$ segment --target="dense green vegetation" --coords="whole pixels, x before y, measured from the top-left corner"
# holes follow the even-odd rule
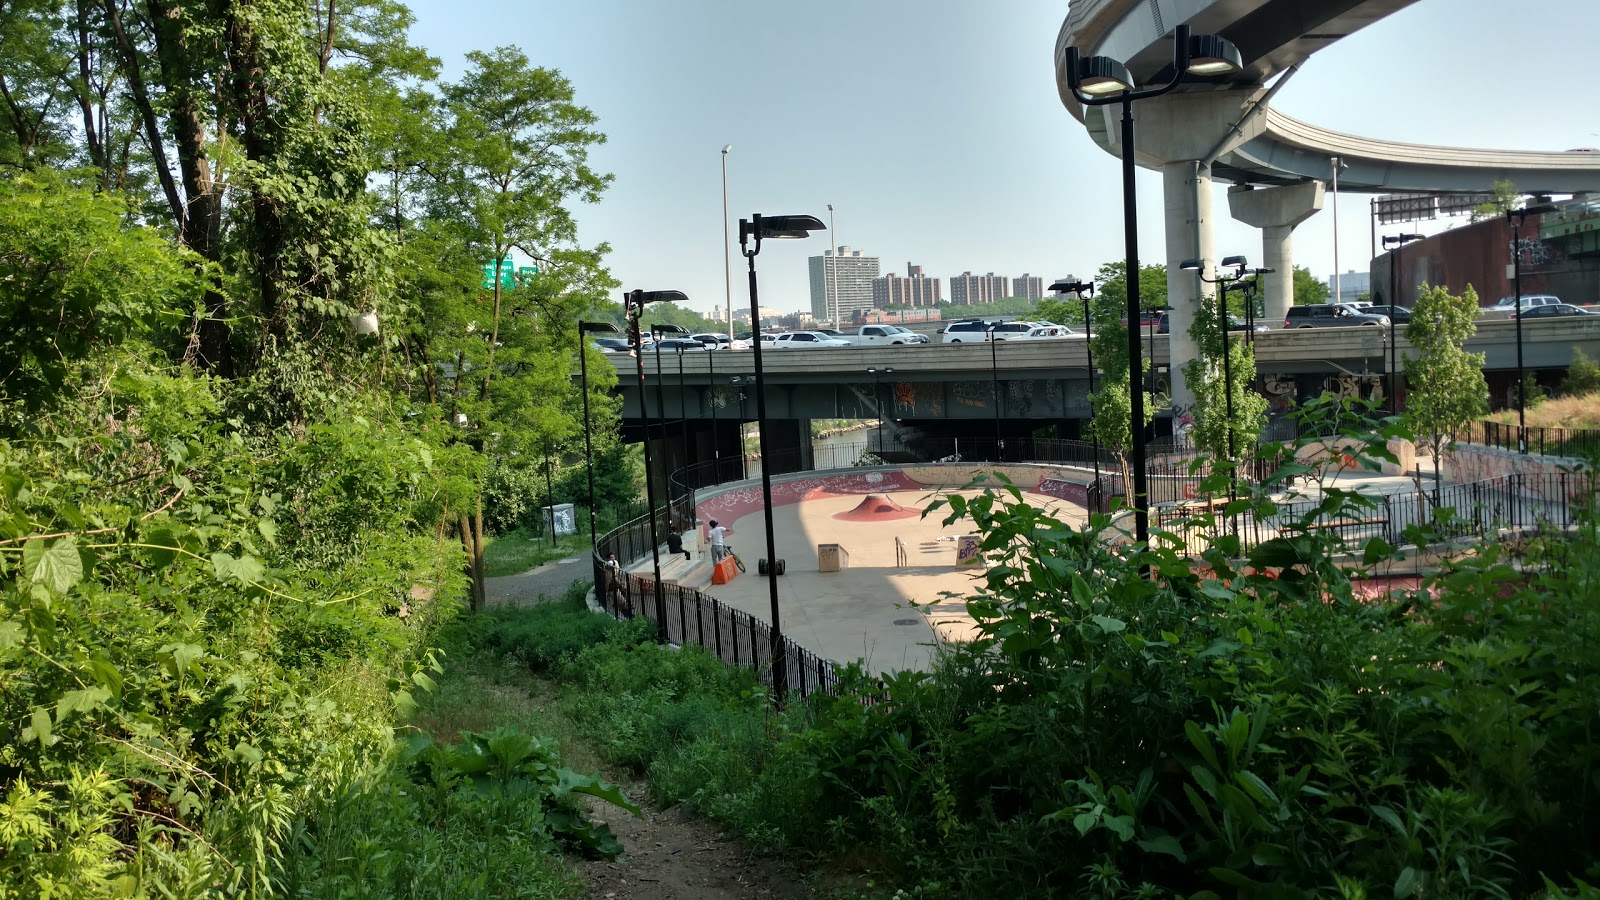
[[[970,502],[951,498],[949,516],[970,519],[999,563],[967,606],[983,628],[978,641],[950,648],[934,671],[873,679],[854,671],[840,695],[770,713],[755,682],[696,649],[666,650],[629,625],[586,628],[576,608],[547,607],[475,620],[474,644],[559,682],[562,708],[581,734],[614,763],[648,774],[659,803],[689,802],[763,848],[802,855],[858,893],[868,882],[919,897],[1592,897],[1600,790],[1592,728],[1600,706],[1600,667],[1587,648],[1599,637],[1600,529],[1592,511],[1570,539],[1538,541],[1516,560],[1491,545],[1466,556],[1418,589],[1383,599],[1358,598],[1351,576],[1391,553],[1380,541],[1350,557],[1336,538],[1310,531],[1263,544],[1240,567],[1216,550],[1195,562],[1163,549],[1133,551],[1107,546],[1104,518],[1081,530],[1052,521],[1006,487]],[[1353,516],[1368,500],[1330,488],[1327,512]],[[1128,577],[1139,566],[1151,566],[1156,579]]]

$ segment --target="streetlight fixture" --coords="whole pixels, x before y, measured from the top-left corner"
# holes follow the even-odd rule
[[[674,290],[658,291],[633,290],[624,294],[624,307],[636,361],[640,408],[644,434],[643,451],[645,470],[649,528],[653,566],[653,584],[656,612],[658,640],[664,643],[667,639],[665,601],[661,577],[659,549],[660,545],[654,504],[655,494],[651,475],[650,424],[645,392],[645,378],[640,317],[646,305],[656,302],[686,303],[687,297],[683,292]]]
[[[1520,279],[1522,250],[1520,236],[1520,230],[1527,215],[1551,212],[1556,209],[1555,204],[1542,204],[1535,206],[1506,211],[1506,217],[1513,230],[1512,258],[1514,289],[1516,299],[1514,308],[1517,372],[1518,440],[1520,452],[1527,452],[1525,417],[1525,378],[1523,353],[1522,292]]]
[[[1398,367],[1396,325],[1394,312],[1399,306],[1399,273],[1401,262],[1401,249],[1406,243],[1424,239],[1424,234],[1400,234],[1381,238],[1385,251],[1393,248],[1394,252],[1391,262],[1391,288],[1389,326],[1389,359],[1386,403],[1388,414],[1393,415],[1398,414],[1397,392],[1397,373]]]
[[[1121,141],[1126,261],[1125,273],[1128,315],[1131,425],[1130,436],[1136,542],[1148,544],[1148,485],[1145,467],[1143,383],[1137,322],[1140,311],[1136,204],[1133,102],[1171,92],[1185,75],[1205,77],[1230,74],[1244,68],[1238,49],[1230,42],[1216,35],[1191,35],[1187,23],[1175,28],[1173,64],[1168,82],[1139,89],[1124,64],[1106,57],[1082,57],[1075,46],[1066,48],[1062,64],[1066,80],[1075,99],[1087,106],[1122,104]]]
[[[1082,302],[1085,331],[1085,344],[1089,384],[1088,393],[1094,395],[1094,376],[1095,372],[1092,349],[1092,332],[1090,308],[1090,301],[1094,292],[1094,282],[1081,282],[1074,278],[1054,283],[1049,287],[1052,292],[1075,293]],[[1100,450],[1097,432],[1093,428],[1091,409],[1091,432],[1093,436],[1093,460],[1095,495],[1095,512],[1100,512],[1101,476],[1099,465]]]
[[[894,373],[893,367],[878,368],[870,365],[866,370],[874,379],[874,403],[876,408],[878,421],[877,429],[878,443],[878,451],[880,455],[883,451],[884,442],[883,427],[884,422],[883,407],[879,377],[881,373],[885,375]]]
[[[586,468],[588,488],[589,516],[592,553],[596,547],[596,521],[595,508],[596,504],[593,471],[593,455],[590,421],[590,407],[586,360],[588,348],[584,335],[592,333],[618,333],[618,329],[612,324],[607,322],[587,322],[579,320],[578,324],[580,365],[586,458]]]
[[[785,664],[780,647],[781,637],[777,578],[778,574],[773,517],[771,482],[771,463],[766,416],[766,399],[762,356],[757,278],[755,260],[764,239],[801,239],[825,227],[817,217],[806,215],[764,216],[756,212],[750,219],[740,219],[739,238],[742,253],[748,261],[748,277],[752,322],[756,323],[753,364],[757,403],[758,443],[762,458],[762,492],[765,511],[765,528],[771,619],[769,658],[772,664],[775,705],[782,707],[787,690]]]
[[[664,335],[679,335],[688,333],[685,327],[668,324],[655,324],[650,326],[650,333],[653,341],[652,350],[655,362],[657,409],[663,455],[666,456],[666,443],[668,431],[667,415],[664,399],[663,377],[662,373],[660,343]],[[663,467],[663,479],[671,471],[670,467]],[[664,463],[670,463],[670,459],[664,459]],[[667,501],[670,509],[670,496]]]

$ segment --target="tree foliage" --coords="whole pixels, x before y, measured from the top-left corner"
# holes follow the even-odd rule
[[[1298,305],[1319,304],[1329,302],[1332,293],[1328,284],[1318,279],[1305,267],[1295,266],[1293,270],[1293,304]]]
[[[1226,346],[1223,340],[1222,326],[1215,312],[1218,301],[1192,324],[1190,331],[1197,344],[1199,355],[1184,366],[1184,376],[1195,397],[1194,423],[1190,436],[1195,446],[1215,459],[1233,461],[1253,447],[1265,423],[1267,400],[1255,389],[1256,373],[1253,349],[1240,332],[1230,331]],[[1232,314],[1234,299],[1230,298],[1228,313]],[[1223,363],[1223,353],[1228,353],[1226,368]]]
[[[1488,387],[1483,375],[1485,355],[1466,352],[1466,341],[1476,333],[1479,304],[1477,294],[1469,285],[1461,295],[1451,294],[1444,286],[1424,287],[1413,308],[1412,319],[1406,328],[1406,337],[1416,354],[1405,359],[1404,368],[1407,390],[1405,409],[1415,434],[1426,438],[1432,446],[1436,470],[1444,443],[1460,428],[1488,413]]]

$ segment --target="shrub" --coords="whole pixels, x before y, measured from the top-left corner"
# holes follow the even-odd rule
[[[1580,348],[1573,348],[1573,360],[1559,388],[1559,393],[1564,396],[1580,396],[1600,392],[1600,363],[1589,359]]]

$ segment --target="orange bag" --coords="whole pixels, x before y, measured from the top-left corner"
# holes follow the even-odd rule
[[[714,565],[712,577],[712,583],[717,585],[730,583],[736,576],[737,570],[735,562],[731,556],[723,559]]]

